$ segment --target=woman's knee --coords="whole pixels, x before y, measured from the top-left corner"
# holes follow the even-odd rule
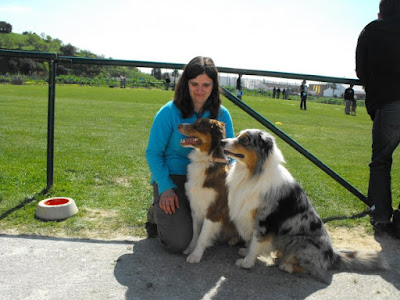
[[[165,234],[159,233],[159,237],[161,242],[165,247],[168,251],[170,251],[174,253],[182,253],[188,246],[191,240],[191,237],[186,233],[183,234],[179,233],[163,233]]]
[[[177,253],[182,253],[188,246],[192,238],[192,221],[190,215],[176,213],[171,215],[166,214],[165,212],[158,207],[156,207],[155,212],[156,221],[157,225],[158,235],[162,243],[169,251]]]

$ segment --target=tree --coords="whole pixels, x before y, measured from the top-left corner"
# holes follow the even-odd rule
[[[1,41],[0,42],[0,47],[6,49],[12,50],[17,48],[17,46],[14,39],[11,38],[10,35],[7,35],[3,36]]]
[[[331,83],[332,93],[332,97],[336,97],[335,94],[335,89],[337,89],[337,87],[336,83]]]
[[[172,73],[172,77],[174,78],[174,83],[175,83],[177,78],[179,77],[179,73],[178,69],[174,69]]]
[[[43,42],[43,41],[37,34],[33,33],[34,34],[29,34],[27,40],[28,45],[30,45],[36,51],[41,51],[41,45]]]
[[[162,73],[160,68],[153,68],[151,72],[151,75],[157,79],[157,80],[161,80],[162,78]]]
[[[0,33],[11,33],[12,31],[12,25],[6,22],[2,21],[0,21]]]
[[[33,60],[29,58],[22,58],[20,61],[20,69],[23,74],[28,75],[29,75],[35,72],[36,70],[36,62]]]
[[[71,45],[72,44],[68,44],[64,46],[62,46],[60,47],[61,55],[66,56],[75,56],[77,52],[77,48]]]

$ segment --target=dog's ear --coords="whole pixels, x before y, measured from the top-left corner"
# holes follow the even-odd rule
[[[258,141],[260,141],[260,147],[265,154],[268,154],[273,151],[272,150],[274,145],[274,141],[273,140],[270,136],[263,133],[264,132],[259,132],[258,135]]]
[[[223,139],[226,137],[225,128],[225,124],[216,120],[212,120],[211,127],[211,132],[212,136],[219,140]]]
[[[221,142],[221,140],[225,138],[226,134],[225,133],[225,124],[216,120],[212,120],[211,127],[212,142],[211,143],[210,151],[219,151],[216,149],[222,149]],[[219,152],[214,154],[218,154],[219,156]]]
[[[225,139],[226,137],[225,123],[218,121],[218,125],[220,128],[222,135],[222,139]]]

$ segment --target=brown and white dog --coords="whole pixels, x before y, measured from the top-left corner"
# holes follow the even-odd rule
[[[371,271],[385,268],[385,263],[376,252],[370,253],[351,252],[343,253],[334,250],[327,232],[319,216],[302,188],[283,165],[285,161],[272,136],[264,131],[253,129],[241,131],[237,137],[223,140],[223,145],[227,156],[235,159],[236,163],[231,168],[227,177],[227,184],[229,191],[228,202],[230,217],[234,223],[240,235],[249,247],[242,248],[239,252],[244,258],[236,260],[236,265],[243,268],[250,268],[254,265],[258,255],[274,252],[278,254],[279,268],[290,273],[294,272],[309,273],[324,282],[329,282],[329,276],[328,270],[335,269],[353,271]]]
[[[193,237],[188,247],[183,254],[190,254],[187,258],[187,262],[192,263],[199,263],[206,248],[212,245],[215,240],[221,241],[236,237],[238,237],[237,233],[229,219],[227,199],[226,177],[228,169],[228,160],[224,154],[221,145],[221,139],[225,138],[225,124],[216,120],[203,118],[197,120],[192,124],[178,124],[178,131],[187,137],[180,142],[183,147],[190,147],[195,149],[189,154],[190,162],[188,166],[188,178],[185,187],[190,204],[193,222]]]

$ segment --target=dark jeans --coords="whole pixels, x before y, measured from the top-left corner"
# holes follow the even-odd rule
[[[303,109],[305,110],[307,109],[306,104],[307,96],[301,96],[300,110],[301,109],[305,108]]]
[[[370,169],[370,173],[368,194],[368,198],[375,207],[371,214],[375,221],[385,223],[389,222],[393,213],[391,187],[391,178],[392,156],[394,151],[400,143],[400,100],[386,105],[381,109],[377,110],[373,123],[372,136],[372,157],[369,165]]]
[[[193,232],[191,211],[189,202],[185,190],[185,184],[188,177],[181,175],[170,175],[171,178],[177,186],[175,191],[178,197],[180,207],[176,209],[175,213],[170,215],[165,213],[159,206],[159,202],[160,198],[157,184],[153,182],[154,212],[154,216],[157,227],[159,239],[166,248],[172,252],[181,253],[187,248],[192,238]]]

